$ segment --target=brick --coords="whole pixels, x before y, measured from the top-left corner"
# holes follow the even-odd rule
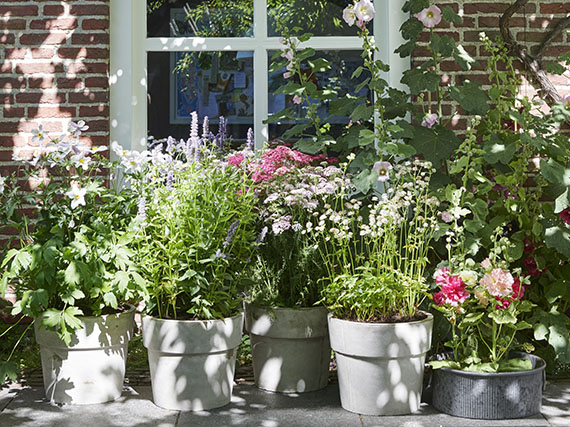
[[[542,42],[542,41],[546,35],[545,32],[521,32],[517,33],[516,38],[518,41],[527,42]],[[554,39],[554,42],[561,43],[563,40],[562,35],[560,35]]]
[[[22,62],[24,63],[17,64],[15,68],[16,73],[25,74],[45,73],[46,74],[60,73],[63,72],[63,63],[45,62]]]
[[[25,108],[21,107],[10,107],[6,108],[6,106],[3,110],[3,117],[8,118],[21,118],[25,116]]]
[[[104,103],[108,102],[108,92],[85,92],[81,93],[69,93],[69,102],[78,104],[83,103]]]
[[[0,30],[22,30],[26,29],[26,20],[22,19],[15,19],[11,18],[6,21],[0,20]]]
[[[51,106],[42,106],[38,107],[28,107],[28,114],[30,117],[53,118],[64,118],[75,117],[76,113],[76,107]]]
[[[96,74],[103,74],[108,72],[108,64],[104,63],[88,63],[76,62],[68,65],[67,70],[68,73],[75,74],[89,73]]]
[[[30,22],[30,29],[53,30],[69,30],[77,28],[78,24],[77,19],[71,18],[60,18],[56,19],[52,19],[34,20]]]
[[[49,59],[53,57],[55,52],[54,48],[40,48],[36,49],[31,49],[32,54],[32,58],[37,59]]]
[[[0,146],[3,147],[20,147],[25,146],[27,142],[27,138],[23,136],[14,135],[12,136],[4,136],[0,135]]]
[[[51,104],[58,104],[65,103],[67,95],[66,93],[58,92],[57,94],[41,92],[30,92],[26,93],[22,93],[16,94],[16,99],[17,103],[23,103],[36,104],[40,103]]]
[[[71,41],[72,44],[78,44],[82,45],[93,44],[109,44],[109,35],[106,33],[76,33],[72,34]]]
[[[48,33],[32,33],[24,34],[20,36],[20,43],[24,45],[31,45],[36,46],[48,44],[51,45],[59,45],[65,43],[68,36],[66,33],[56,32],[50,32]]]
[[[26,48],[7,48],[9,49],[5,49],[5,58],[8,59],[24,59],[28,51]]]
[[[102,48],[72,48],[64,47],[58,49],[58,55],[60,58],[71,59],[81,58],[96,59],[109,59],[109,50]]]
[[[4,6],[0,5],[0,15],[5,16],[36,16],[38,13],[38,7],[34,5],[20,6]]]
[[[82,79],[76,78],[58,78],[57,81],[57,87],[60,88],[71,88],[76,89],[81,88],[84,86],[83,81]]]
[[[479,28],[499,28],[499,20],[500,20],[499,16],[479,16],[478,18]],[[520,27],[524,28],[526,25],[526,20],[522,17],[512,17],[510,21],[510,28],[516,27]]]
[[[79,117],[108,117],[109,111],[108,106],[104,105],[97,106],[79,106]]]
[[[61,5],[45,5],[43,9],[43,14],[47,16],[59,16],[63,14],[64,12],[64,7]]]
[[[7,33],[9,34],[0,34],[0,44],[7,45],[13,45],[15,42],[15,35],[11,33]]]
[[[79,4],[77,5],[71,5],[70,10],[70,14],[74,16],[94,16],[98,15],[109,16],[109,7],[106,5],[89,5]]]
[[[109,130],[109,120],[105,119],[107,120],[91,120],[87,123],[89,126],[89,131],[92,132],[108,132]]]
[[[107,77],[89,77],[85,79],[85,86],[89,88],[107,88],[109,85]]]
[[[480,31],[465,31],[463,35],[465,43],[466,42],[475,42],[480,43],[480,39],[479,37]],[[499,35],[499,31],[495,31],[485,31],[486,35],[491,39],[493,40],[495,37]]]
[[[0,77],[0,88],[5,89],[24,89],[26,86],[26,82],[24,78],[22,77]]]
[[[6,105],[15,103],[14,102],[14,95],[10,94],[4,94],[0,93],[0,104]]]
[[[53,87],[54,78],[52,77],[43,77],[45,78],[39,77],[40,78],[35,77],[33,78],[28,78],[28,84],[29,88],[38,89],[48,89]]]
[[[50,133],[52,132],[59,133],[63,131],[63,126],[61,121],[42,120],[37,120],[30,116],[27,118],[31,121],[17,122],[15,123],[19,125],[20,132],[25,133],[31,133],[33,129],[37,129],[40,123],[43,125],[44,130]]]
[[[12,63],[9,61],[4,61],[0,62],[0,73],[12,73]]]
[[[109,23],[107,19],[84,19],[82,22],[82,29],[87,30],[105,30],[109,28]]]
[[[543,14],[566,14],[570,13],[570,3],[566,2],[565,3],[559,2],[561,3],[540,3],[540,12]]]
[[[485,3],[479,2],[477,3],[466,3],[464,6],[464,13],[469,15],[482,13],[485,14],[492,14],[490,13],[502,14],[510,5],[510,3],[495,2],[491,3]],[[536,5],[532,3],[528,3],[525,8],[525,13],[536,13]]]

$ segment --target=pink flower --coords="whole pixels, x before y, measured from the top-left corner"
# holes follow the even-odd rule
[[[433,113],[425,116],[421,124],[424,127],[431,128],[437,123],[438,119],[438,115],[434,113]]]
[[[355,15],[358,20],[363,22],[367,22],[371,21],[374,17],[375,11],[373,4],[370,0],[361,0],[356,3],[354,7]]]
[[[567,94],[563,96],[561,101],[564,105],[566,108],[570,108],[570,93]]]
[[[354,24],[356,20],[356,12],[354,7],[348,7],[343,10],[343,20],[350,26],[354,25]]]
[[[430,7],[424,9],[415,16],[427,28],[433,28],[441,22],[442,18],[442,13],[440,8],[435,5],[431,5]]]
[[[490,270],[492,266],[491,262],[489,258],[487,258],[481,262],[481,267],[486,270]]]
[[[378,174],[378,181],[380,182],[384,182],[389,180],[389,171],[392,169],[392,165],[388,162],[382,161],[380,161],[375,163],[372,170]]]
[[[288,79],[292,77],[292,73],[288,71],[283,73],[283,78]]]
[[[489,294],[496,296],[503,297],[508,295],[513,292],[513,287],[514,279],[512,275],[507,271],[503,270],[499,268],[494,268],[490,273],[486,273],[483,277],[480,282],[483,286],[487,287]]]
[[[524,286],[520,282],[520,280],[517,276],[514,280],[512,287],[513,291],[512,295],[508,298],[503,298],[496,296],[495,299],[501,303],[496,305],[496,308],[501,309],[505,309],[509,307],[511,302],[515,300],[519,300],[523,298],[524,292]]]
[[[301,104],[302,102],[302,98],[300,96],[296,95],[292,98],[293,103],[297,104]]]
[[[563,221],[567,224],[570,224],[570,207],[566,207],[561,213],[560,211],[560,216],[562,220]]]
[[[465,289],[466,285],[459,276],[454,276],[449,274],[449,271],[446,267],[437,271],[435,278],[436,283],[441,287],[441,291],[434,294],[434,302],[441,306],[441,305],[448,304],[455,307],[463,303],[471,294]]]
[[[442,213],[441,211],[441,219],[445,222],[447,223],[451,223],[453,219],[452,215],[447,211],[443,211]]]
[[[244,155],[242,154],[237,154],[228,158],[228,163],[234,166],[239,166],[242,162],[244,159]]]

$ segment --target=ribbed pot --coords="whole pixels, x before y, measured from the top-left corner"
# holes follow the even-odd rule
[[[173,410],[194,411],[205,410],[224,406],[230,402],[233,388],[237,348],[241,342],[244,315],[241,313],[232,317],[219,320],[192,321],[159,319],[147,316],[142,318],[143,342],[148,352],[154,403],[160,407]]]
[[[298,393],[314,391],[327,386],[331,352],[329,340],[327,320],[327,310],[323,307],[301,308],[276,308],[256,306],[251,304],[246,304],[246,329],[250,334],[255,382],[258,388],[274,392],[289,393]]]
[[[433,369],[431,387],[433,392],[432,405],[441,412],[458,417],[490,420],[524,418],[540,413],[542,398],[542,394],[545,384],[545,361],[540,357],[524,353],[512,352],[510,357],[523,358],[531,360],[533,369],[527,371],[490,373],[468,372],[449,368]]]
[[[395,415],[406,414],[416,411],[420,406],[423,378],[425,356],[431,345],[433,318],[431,314],[427,313],[427,318],[420,321],[401,323],[370,323],[350,321],[338,319],[329,314],[328,320],[331,346],[335,353],[337,364],[341,405],[345,410],[366,415]]]
[[[130,306],[126,312],[95,317],[80,317],[82,328],[73,332],[69,346],[64,343],[55,332],[40,327],[41,317],[34,324],[36,340],[40,347],[44,385],[47,400],[55,403],[76,404],[94,404],[112,401],[120,397],[123,387],[128,343],[132,336],[134,323],[135,308]]]

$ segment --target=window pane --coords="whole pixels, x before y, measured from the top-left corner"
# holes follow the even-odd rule
[[[148,133],[158,139],[170,136],[180,139],[189,137],[190,112],[197,111],[201,123],[204,117],[208,116],[212,125],[211,130],[216,134],[220,116],[224,116],[228,123],[228,134],[237,142],[245,140],[248,128],[253,127],[253,52],[148,52]]]
[[[324,73],[317,73],[313,82],[317,85],[318,89],[331,88],[337,91],[339,96],[348,94],[372,98],[367,85],[356,94],[356,87],[371,75],[364,70],[358,78],[352,78],[352,74],[363,62],[361,55],[362,51],[348,50],[336,51],[317,51],[316,57],[322,57],[331,62],[332,69]],[[283,69],[269,75],[269,114],[275,113],[285,108],[292,108],[296,113],[296,117],[306,117],[306,107],[305,103],[298,105],[293,102],[293,97],[280,94],[274,95],[274,91],[285,83],[283,73],[287,70]],[[323,119],[327,118],[327,122],[331,124],[331,135],[338,137],[349,121],[348,117],[335,115],[331,116],[329,112],[329,101],[324,101],[318,110],[319,116]],[[276,124],[269,124],[269,132],[270,140],[279,137],[295,123],[290,120],[284,120]],[[311,71],[308,67],[301,70],[306,76]],[[273,52],[269,52],[270,63]]]
[[[309,32],[317,36],[357,36],[358,30],[356,26],[349,27],[342,19],[342,12],[348,6],[353,4],[353,0],[268,0],[268,36],[281,36],[280,26],[290,29],[292,35]],[[301,27],[302,31],[291,31],[296,27]],[[372,30],[372,24],[367,26]]]
[[[205,37],[253,37],[253,0],[147,0],[147,37],[190,37],[194,36]]]

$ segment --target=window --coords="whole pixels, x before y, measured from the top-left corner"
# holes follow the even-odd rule
[[[343,10],[351,1],[339,0],[111,0],[111,140],[135,150],[144,147],[148,135],[188,137],[189,110],[196,110],[201,118],[207,114],[214,125],[220,115],[227,117],[233,139],[244,139],[248,128],[253,126],[257,148],[280,131],[277,127],[271,128],[262,122],[285,101],[270,94],[270,87],[275,86],[278,76],[268,74],[271,52],[280,49],[278,23],[283,23],[289,28],[299,27],[315,35],[306,44],[329,58],[342,58],[349,68],[359,58],[360,42],[353,27],[339,26]],[[380,58],[392,66],[387,79],[392,85],[398,85],[402,72],[409,67],[408,62],[392,52],[402,43],[398,29],[407,17],[401,10],[403,0],[374,0],[376,14],[372,30],[381,49]],[[179,72],[171,73],[175,67]]]

